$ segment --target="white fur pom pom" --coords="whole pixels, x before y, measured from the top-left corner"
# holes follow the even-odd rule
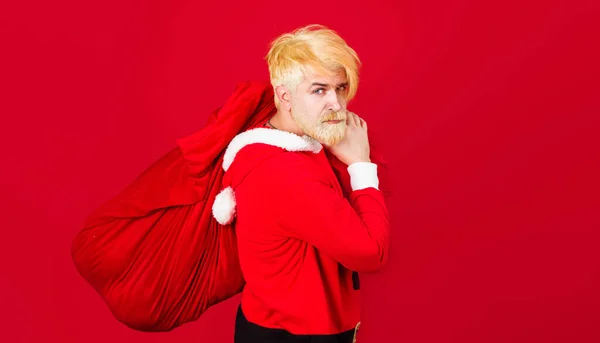
[[[214,218],[222,225],[227,225],[232,222],[236,212],[236,205],[235,194],[231,186],[224,189],[217,195],[213,204],[212,210]]]

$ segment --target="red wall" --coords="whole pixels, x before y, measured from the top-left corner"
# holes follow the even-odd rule
[[[388,203],[393,220],[391,260],[383,273],[363,277],[364,319],[358,342],[504,342],[599,342],[600,233],[599,80],[598,1],[443,1],[439,0],[304,2],[263,1],[251,6],[249,1],[122,1],[15,2],[1,5],[2,67],[0,146],[3,165],[0,171],[1,342],[231,342],[237,298],[210,310],[201,320],[166,334],[137,333],[116,322],[91,288],[77,275],[69,256],[70,244],[86,214],[120,190],[153,161],[175,145],[174,140],[201,127],[209,112],[224,101],[240,80],[267,78],[264,56],[269,40],[282,32],[310,23],[323,23],[339,31],[358,52],[364,62],[362,83],[352,109],[366,118],[388,156],[392,168],[394,196]]]

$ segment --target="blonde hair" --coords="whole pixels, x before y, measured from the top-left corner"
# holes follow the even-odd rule
[[[269,51],[265,58],[269,69],[271,83],[274,88],[280,85],[284,85],[295,90],[306,72],[306,67],[312,67],[316,71],[328,74],[344,71],[348,82],[347,102],[355,96],[358,88],[360,61],[355,51],[334,31],[322,25],[313,24],[279,36],[271,43]],[[274,103],[279,106],[277,96]]]

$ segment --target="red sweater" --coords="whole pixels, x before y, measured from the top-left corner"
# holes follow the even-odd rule
[[[268,137],[276,130],[258,129],[259,134],[232,144],[237,153],[224,179],[235,191],[237,212],[235,225],[241,267],[246,283],[242,297],[242,310],[249,321],[265,327],[283,329],[295,334],[332,334],[353,329],[360,320],[360,299],[358,290],[353,289],[352,271],[367,272],[378,270],[386,262],[389,231],[388,215],[383,195],[378,189],[371,187],[352,191],[348,200],[343,196],[342,189],[323,150],[304,151],[281,137]]]

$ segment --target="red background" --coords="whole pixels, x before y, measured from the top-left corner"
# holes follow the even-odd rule
[[[148,165],[175,145],[174,140],[201,127],[210,111],[222,103],[240,80],[267,78],[264,56],[268,42],[278,34],[314,22],[334,27],[357,50],[364,63],[361,87],[352,109],[367,119],[390,162],[394,194],[389,203],[393,224],[391,259],[383,273],[363,276],[364,319],[358,342],[600,342],[599,166],[598,132],[600,115],[598,1],[444,1],[436,0],[316,2],[246,1],[120,1],[5,2],[1,6],[2,58],[0,207],[1,319],[0,342],[231,342],[237,297],[208,311],[202,319],[165,334],[138,333],[115,321],[94,291],[77,275],[69,256],[70,244],[86,214],[120,190]]]

